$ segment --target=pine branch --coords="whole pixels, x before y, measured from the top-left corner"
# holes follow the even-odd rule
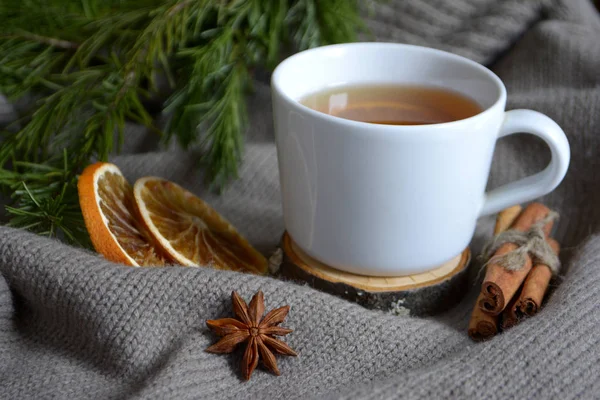
[[[91,161],[108,159],[111,153],[120,151],[126,120],[141,123],[158,133],[152,117],[143,105],[145,100],[159,96],[158,77],[166,77],[172,91],[164,105],[164,112],[171,117],[165,129],[164,140],[176,139],[184,148],[198,143],[204,150],[209,179],[219,189],[236,176],[243,151],[243,135],[246,124],[246,96],[251,84],[251,71],[258,67],[275,67],[282,48],[291,45],[303,49],[329,43],[351,41],[361,27],[358,0],[84,0],[72,2],[61,0],[5,0],[0,3],[0,92],[13,100],[29,98],[27,109],[1,132],[0,163],[0,189],[12,196],[13,202],[7,210],[11,225],[25,227],[40,233],[73,241],[85,232],[76,191],[77,174]]]
[[[361,18],[359,13],[362,2],[355,0],[332,0],[325,2],[317,0],[298,0],[290,10],[286,18],[286,23],[298,27],[292,37],[297,47],[302,50],[328,44],[355,41],[358,33],[367,29]]]
[[[79,206],[76,181],[76,176],[70,168],[68,157],[65,150],[62,165],[55,166],[17,162],[14,167],[24,172],[0,169],[0,187],[9,188],[12,192],[11,196],[15,201],[13,206],[7,206],[6,210],[11,218],[8,225],[27,229],[46,236],[63,238],[70,243],[85,247],[91,247]]]

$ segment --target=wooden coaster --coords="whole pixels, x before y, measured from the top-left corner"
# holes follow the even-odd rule
[[[435,269],[424,273],[397,277],[375,277],[359,275],[335,269],[324,264],[309,256],[297,246],[286,232],[283,236],[282,243],[283,257],[279,272],[282,277],[306,283],[315,288],[350,300],[372,309],[389,310],[397,314],[424,315],[431,315],[445,310],[460,300],[462,296],[466,291],[466,272],[471,256],[469,248],[465,249],[462,253]]]

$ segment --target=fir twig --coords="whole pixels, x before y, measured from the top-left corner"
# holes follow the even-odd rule
[[[18,119],[1,130],[0,165],[0,190],[12,196],[12,204],[6,208],[10,225],[24,227],[49,236],[59,236],[74,242],[85,232],[79,208],[76,186],[77,175],[91,161],[108,159],[113,152],[120,151],[126,120],[140,123],[160,133],[144,103],[160,95],[160,78],[165,77],[172,91],[164,104],[164,112],[171,117],[165,129],[164,140],[176,139],[184,148],[197,144],[204,148],[210,181],[220,188],[236,176],[243,149],[243,134],[246,122],[246,95],[251,83],[251,71],[260,66],[274,67],[282,49],[291,45],[299,49],[353,40],[361,26],[358,0],[87,0],[68,2],[62,0],[5,0],[0,3],[0,92],[12,100],[28,99]]]
[[[10,217],[9,226],[21,227],[46,236],[57,236],[79,246],[90,247],[89,241],[79,206],[76,182],[76,176],[70,169],[68,157],[65,150],[62,166],[55,166],[17,162],[15,166],[28,171],[23,173],[7,170],[0,170],[0,186],[9,188],[12,192],[11,196],[15,201],[13,205],[5,208]]]

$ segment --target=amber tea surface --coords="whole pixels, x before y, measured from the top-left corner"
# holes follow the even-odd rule
[[[447,89],[423,86],[387,85],[356,85],[331,88],[307,96],[300,101],[304,105],[315,110],[341,118],[377,124],[400,125],[420,125],[441,123],[454,121],[471,117],[481,112],[482,108],[473,100],[461,94]]]

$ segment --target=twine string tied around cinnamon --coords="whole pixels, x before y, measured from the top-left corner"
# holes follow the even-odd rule
[[[547,241],[543,229],[544,226],[550,222],[557,220],[559,216],[558,212],[551,211],[545,218],[532,225],[530,229],[524,232],[512,229],[499,233],[487,244],[484,246],[481,257],[488,261],[482,266],[485,267],[492,262],[510,271],[516,271],[520,269],[525,265],[528,253],[535,264],[546,264],[555,276],[560,268],[560,260]],[[506,243],[512,243],[520,247],[513,251],[497,256],[494,255],[499,248]]]

